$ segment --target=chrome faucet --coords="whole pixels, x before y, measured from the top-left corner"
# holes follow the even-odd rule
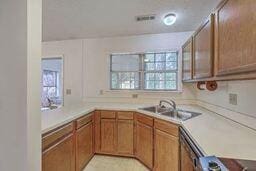
[[[176,103],[172,100],[160,100],[159,105],[160,107],[164,107],[162,104],[163,102],[169,104],[171,107],[172,105],[173,110],[176,110]]]

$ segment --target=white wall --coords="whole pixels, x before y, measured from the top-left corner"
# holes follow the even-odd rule
[[[217,111],[223,115],[234,120],[252,128],[256,129],[256,89],[255,91],[256,85],[256,80],[247,80],[242,81],[232,81],[218,82],[218,88],[217,90],[212,92],[208,91],[204,91],[196,90],[197,98],[199,104],[204,106],[212,110]],[[229,95],[230,93],[235,94],[237,94],[237,105],[235,105],[229,104]]]
[[[41,117],[40,110],[40,94],[40,67],[41,45],[41,12],[42,4],[41,0],[1,0],[0,5],[0,23],[1,27],[0,32],[0,54],[1,58],[0,67],[0,143],[0,171],[37,171],[41,170],[41,126],[40,121]]]
[[[142,102],[158,102],[162,98],[174,98],[181,101],[187,100],[189,101],[194,98],[194,94],[190,90],[189,85],[183,87],[183,93],[138,93],[138,99],[133,99],[131,95],[135,93],[131,91],[109,91],[109,77],[110,63],[109,65],[110,54],[115,53],[126,53],[149,52],[153,52],[169,50],[179,50],[183,44],[189,37],[193,32],[181,32],[179,33],[157,34],[135,36],[121,37],[106,38],[96,39],[84,39],[84,46],[83,51],[84,57],[84,101],[100,101],[107,102],[105,101],[124,102],[135,102],[133,103]],[[179,62],[181,65],[181,59],[179,56]],[[99,93],[102,89],[103,94]],[[182,87],[180,84],[179,86],[181,89]]]
[[[81,102],[82,101],[83,91],[82,83],[83,75],[82,71],[83,59],[82,53],[83,40],[67,40],[67,41],[45,42],[43,43],[42,48],[42,57],[47,57],[47,58],[63,56],[64,68],[63,66],[64,74],[64,105],[70,105]],[[71,95],[68,95],[65,93],[66,89],[71,89]]]
[[[105,38],[94,39],[72,40],[49,42],[44,42],[42,47],[43,57],[55,57],[59,55],[64,55],[64,90],[68,88],[72,88],[72,95],[64,95],[65,105],[73,104],[83,100],[93,102],[135,102],[133,103],[142,102],[157,102],[161,98],[174,98],[181,102],[186,102],[190,103],[195,97],[195,93],[191,91],[192,87],[189,85],[182,87],[180,83],[179,88],[183,88],[183,92],[171,93],[145,93],[135,92],[139,95],[139,99],[131,99],[133,92],[129,91],[109,91],[109,61],[111,53],[125,53],[144,52],[153,51],[176,50],[180,50],[182,45],[193,32],[183,32],[181,33],[157,34],[136,36]],[[181,60],[178,61],[181,65]],[[100,93],[102,90],[103,94]]]

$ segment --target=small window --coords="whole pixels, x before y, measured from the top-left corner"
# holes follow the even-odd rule
[[[63,78],[62,71],[62,58],[45,58],[47,59],[42,59],[42,80],[41,82],[42,86],[41,95],[41,106],[42,110],[51,109],[57,108],[63,104],[63,95],[62,76]]]
[[[110,73],[111,77],[111,81],[110,82],[112,90],[121,90],[125,89],[134,90],[162,90],[173,91],[177,90],[177,83],[178,65],[177,58],[178,52],[162,52],[160,53],[152,53],[130,54],[119,54],[111,55],[111,69]]]

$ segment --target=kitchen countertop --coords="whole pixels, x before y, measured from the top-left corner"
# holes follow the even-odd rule
[[[95,110],[112,110],[133,111],[137,111],[144,114],[179,124],[184,128],[205,155],[215,155],[218,157],[233,158],[249,160],[256,160],[256,131],[250,129],[230,120],[223,117],[215,113],[196,105],[180,105],[176,108],[202,113],[201,115],[185,121],[181,121],[173,119],[169,117],[155,114],[150,112],[146,112],[138,109],[139,108],[148,106],[152,106],[154,104],[135,104],[113,103],[86,103],[82,104],[79,104],[68,107],[63,107],[50,111],[46,111],[42,112],[42,133],[45,133],[51,130],[76,119]]]

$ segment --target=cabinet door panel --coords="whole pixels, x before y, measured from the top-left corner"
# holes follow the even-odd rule
[[[155,166],[155,171],[178,171],[179,169],[179,141],[177,137],[171,135],[159,130],[155,129],[155,158],[154,162]]]
[[[197,79],[204,78],[212,77],[213,75],[213,15],[206,21],[203,26],[201,26],[199,30],[195,33],[194,38],[194,49],[193,74],[193,78]]]
[[[216,25],[215,34],[216,58],[216,67],[217,75],[223,75],[241,73],[251,71],[256,71],[256,14],[255,12],[256,6],[255,0],[226,0],[221,7],[217,10],[216,15]]]
[[[46,151],[43,153],[42,160],[42,171],[74,171],[75,169],[75,161],[74,148],[73,143],[74,143],[72,134],[58,143],[54,146],[50,148]]]
[[[117,133],[118,131],[117,142],[118,142],[117,145],[118,153],[120,154],[129,155],[133,155],[134,147],[133,142],[134,140],[133,135],[134,129],[134,125],[133,120],[119,120],[118,122],[118,126]]]
[[[116,120],[114,119],[101,119],[101,152],[105,153],[109,153],[114,154],[116,151]]]
[[[91,122],[86,125],[82,127],[78,130],[77,131],[77,144],[76,148],[77,152],[76,161],[76,167],[78,171],[82,170],[89,161],[93,155],[93,123]]]
[[[136,154],[137,158],[147,166],[152,169],[153,165],[153,128],[144,124],[137,122],[136,125]]]
[[[192,38],[190,38],[185,44],[182,48],[182,65],[183,63],[182,70],[182,80],[184,81],[191,80],[192,78]]]

